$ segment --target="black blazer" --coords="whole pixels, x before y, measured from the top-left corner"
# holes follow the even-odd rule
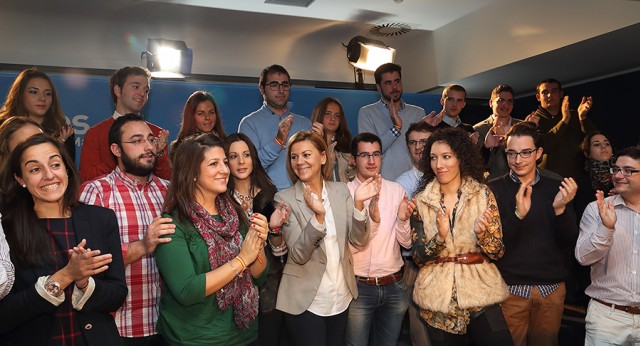
[[[110,313],[115,311],[123,304],[128,293],[126,284],[118,224],[114,212],[105,208],[81,204],[72,210],[72,221],[77,243],[84,239],[88,240],[86,247],[93,250],[100,249],[102,254],[111,253],[113,259],[106,271],[93,277],[95,282],[95,290],[81,311],[77,311],[77,318],[88,345],[122,345],[113,317]],[[0,345],[50,345],[51,328],[54,322],[54,312],[58,308],[43,298],[36,292],[35,283],[39,277],[54,274],[44,267],[20,268],[16,267],[16,279],[10,294],[0,301]]]

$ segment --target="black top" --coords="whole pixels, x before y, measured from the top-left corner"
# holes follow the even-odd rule
[[[541,284],[551,284],[564,281],[568,273],[568,266],[562,252],[563,249],[574,249],[578,234],[576,217],[572,203],[568,204],[562,214],[556,216],[552,205],[555,197],[559,191],[560,181],[541,175],[539,181],[532,187],[531,208],[523,220],[519,220],[515,215],[515,196],[520,186],[507,174],[492,180],[488,183],[496,198],[502,223],[503,239],[505,250],[504,256],[496,262],[503,278],[508,285],[524,284],[528,285]]]

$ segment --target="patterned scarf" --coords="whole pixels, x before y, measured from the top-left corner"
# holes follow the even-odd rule
[[[239,254],[242,242],[242,238],[239,230],[239,218],[230,201],[226,198],[218,196],[215,201],[217,209],[223,221],[218,221],[199,204],[195,203],[189,213],[192,222],[207,244],[209,261],[212,269],[223,266]],[[236,326],[242,329],[247,329],[255,319],[258,311],[258,291],[252,283],[250,271],[247,269],[216,293],[217,305],[222,312],[230,306],[233,308],[233,315]]]
[[[609,160],[605,161],[600,161],[589,159],[585,162],[585,168],[589,174],[590,181],[594,190],[600,190],[604,192],[606,196],[613,187],[612,176],[610,172],[610,168],[615,161],[615,157],[612,156]]]

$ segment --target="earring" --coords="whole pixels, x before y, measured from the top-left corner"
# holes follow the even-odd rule
[[[22,184],[22,187],[25,188],[26,188],[26,184]]]
[[[194,178],[193,181],[196,182],[197,180],[197,178]]]

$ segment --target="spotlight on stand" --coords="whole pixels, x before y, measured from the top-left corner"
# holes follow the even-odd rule
[[[348,60],[354,67],[365,70],[374,71],[381,65],[385,63],[393,62],[396,50],[388,46],[382,41],[370,39],[362,36],[356,36],[350,40],[347,46],[347,56]]]
[[[191,74],[192,61],[193,59],[192,49],[188,48],[184,41],[161,39],[152,39],[148,39],[147,51],[141,53],[141,59],[146,57],[147,63],[147,67],[151,72],[152,76],[156,78],[173,79],[182,79]]]

